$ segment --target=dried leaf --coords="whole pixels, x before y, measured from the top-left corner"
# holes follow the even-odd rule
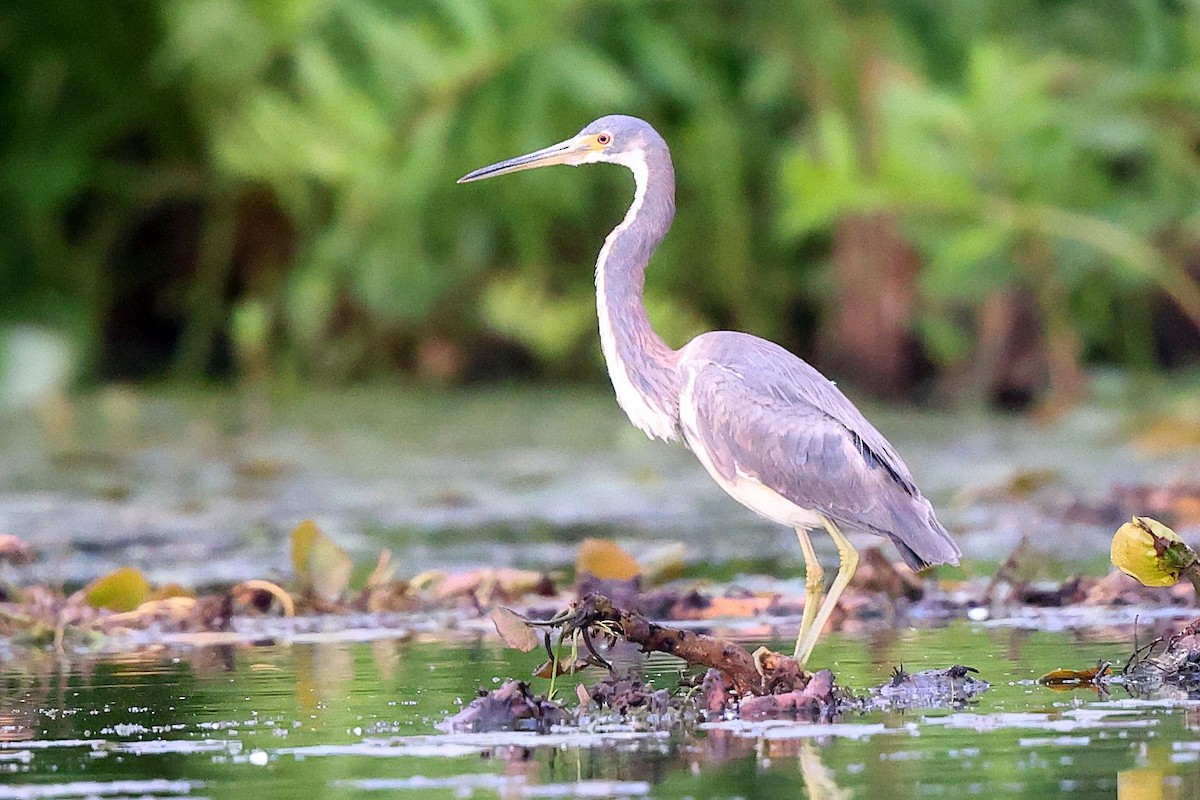
[[[353,567],[352,559],[344,550],[318,528],[313,520],[304,520],[292,531],[292,559],[294,568],[306,587],[317,597],[328,602],[336,602],[347,587]]]
[[[231,588],[230,595],[235,610],[239,613],[264,614],[280,614],[287,617],[294,616],[295,610],[294,602],[289,594],[275,583],[259,579],[250,579]]]
[[[250,458],[235,463],[234,468],[238,477],[250,480],[268,480],[276,478],[283,474],[287,468],[286,462],[267,458]]]
[[[144,627],[151,624],[165,625],[174,628],[193,618],[198,601],[193,597],[174,596],[165,598],[148,600],[132,611],[115,614],[104,620],[109,625],[118,625]]]
[[[656,585],[679,577],[682,573],[686,564],[686,546],[681,542],[671,542],[644,555],[640,566],[646,585]]]
[[[509,609],[498,606],[492,610],[490,615],[498,633],[507,646],[521,652],[530,652],[538,646],[540,640],[536,632],[529,626],[524,618]]]
[[[1102,678],[1108,677],[1111,673],[1110,665],[1106,662],[1100,662],[1094,667],[1082,670],[1058,669],[1050,672],[1039,678],[1039,683],[1052,689],[1059,690],[1069,690],[1082,687],[1094,688]]]
[[[556,661],[552,659],[546,661],[532,673],[534,677],[545,679],[566,675],[571,675],[593,665],[590,660],[583,658],[566,658]]]
[[[294,572],[298,577],[306,574],[308,567],[308,561],[313,543],[321,533],[313,520],[304,520],[295,527],[291,534],[291,556]]]
[[[496,571],[496,582],[500,590],[507,596],[511,598],[518,598],[528,594],[551,595],[554,591],[553,581],[544,573],[536,571],[511,568],[501,568]]]
[[[87,604],[95,608],[105,608],[119,612],[131,612],[150,598],[151,587],[142,572],[130,567],[124,567],[95,580],[85,590],[84,594]]]
[[[576,574],[588,573],[602,579],[628,580],[641,574],[641,569],[633,557],[612,540],[587,538],[581,543],[576,563]]]
[[[410,585],[401,580],[395,579],[389,582],[381,585],[367,587],[358,604],[371,613],[411,611],[418,607],[419,603],[417,597],[412,593]]]
[[[710,598],[709,603],[703,608],[681,616],[690,619],[707,620],[725,618],[744,619],[758,617],[766,614],[774,601],[773,597],[754,596],[746,597],[718,597]]]
[[[1047,468],[1037,468],[1017,471],[1008,478],[1007,489],[1011,497],[1020,498],[1026,497],[1041,489],[1052,485],[1061,480],[1061,474],[1058,470]]]
[[[154,590],[150,600],[162,600],[179,597],[190,598],[195,598],[195,592],[175,582],[171,582],[161,586]]]
[[[439,585],[447,579],[448,575],[444,571],[433,569],[435,570],[427,570],[412,577],[409,581],[409,585],[414,592],[421,591]]]
[[[439,599],[446,599],[452,597],[475,594],[481,589],[489,585],[495,586],[495,568],[482,568],[467,572],[448,575],[443,573],[436,583],[435,595]]]
[[[553,586],[546,574],[534,571],[505,568],[486,567],[466,572],[442,577],[436,588],[437,598],[444,599],[456,596],[473,595],[480,604],[486,605],[498,598],[502,601],[510,601],[530,593],[547,594],[552,592]],[[414,584],[422,576],[413,579]]]
[[[379,558],[375,567],[366,582],[366,588],[371,589],[381,587],[389,583],[394,579],[396,572],[396,566],[392,561],[392,554],[390,550],[385,548],[380,554]]]

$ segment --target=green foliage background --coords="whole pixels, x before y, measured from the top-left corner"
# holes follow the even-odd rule
[[[146,303],[175,331],[163,369],[201,375],[222,348],[255,353],[309,375],[336,377],[388,369],[430,337],[461,341],[497,334],[524,344],[547,373],[577,374],[597,368],[591,289],[593,255],[629,200],[629,178],[618,169],[553,170],[468,188],[453,182],[469,169],[561,139],[601,114],[624,111],[652,120],[672,145],[679,176],[680,215],[653,267],[647,299],[655,322],[676,345],[705,326],[745,328],[803,351],[829,303],[829,233],[847,214],[896,214],[923,262],[914,328],[938,364],[971,358],[974,311],[990,291],[1016,284],[1037,296],[1047,330],[1076,337],[1087,357],[1144,365],[1152,321],[1148,297],[1162,292],[1200,321],[1200,291],[1188,270],[1200,226],[1200,10],[1186,0],[810,0],[806,2],[594,2],[590,0],[114,0],[99,4],[51,0],[5,5],[0,19],[0,279],[0,324],[35,321],[66,332],[93,375],[102,372],[119,304]],[[182,227],[180,249],[144,247],[149,223]]]

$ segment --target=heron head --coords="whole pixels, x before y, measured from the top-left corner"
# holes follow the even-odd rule
[[[458,183],[475,181],[517,171],[559,164],[577,165],[604,162],[628,164],[630,159],[652,144],[662,144],[661,138],[648,123],[638,118],[622,115],[608,115],[593,121],[573,137],[548,147],[475,170],[459,179]]]

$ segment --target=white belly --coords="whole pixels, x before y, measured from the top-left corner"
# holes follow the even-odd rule
[[[692,449],[713,479],[732,497],[740,503],[760,515],[776,523],[795,528],[813,529],[823,527],[822,517],[818,512],[797,505],[753,477],[738,472],[733,480],[728,480],[715,470],[710,459],[699,442],[687,436],[685,431],[685,437]]]

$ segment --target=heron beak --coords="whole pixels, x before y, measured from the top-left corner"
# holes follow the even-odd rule
[[[533,152],[477,169],[457,180],[459,184],[480,180],[518,171],[560,164],[579,165],[590,152],[600,149],[593,135],[586,136],[578,135],[567,140]]]

